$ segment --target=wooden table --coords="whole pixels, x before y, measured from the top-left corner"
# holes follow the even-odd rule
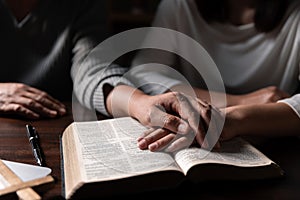
[[[285,179],[276,180],[266,180],[242,182],[213,182],[194,185],[189,183],[186,183],[175,189],[144,193],[127,197],[133,199],[160,199],[164,198],[169,199],[244,199],[300,199],[300,140],[296,137],[288,137],[284,138],[272,139],[257,146],[260,150],[281,166],[286,173]],[[53,170],[52,175],[56,180],[54,186],[49,190],[42,194],[43,199],[62,199],[61,177],[60,148],[59,138],[64,130],[74,119],[72,113],[71,105],[68,104],[69,113],[65,116],[57,119],[49,119],[34,121],[0,117],[0,158],[2,159],[32,164],[36,164],[28,140],[26,133],[25,125],[29,123],[36,127],[40,137],[41,147],[44,153],[46,165]],[[82,109],[83,116],[86,111]]]

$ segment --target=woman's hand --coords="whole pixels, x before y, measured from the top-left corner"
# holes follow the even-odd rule
[[[188,146],[192,143],[197,133],[201,144],[203,143],[206,132],[205,131],[206,124],[200,121],[201,113],[206,121],[209,121],[210,114],[209,113],[209,107],[204,104],[199,104],[199,108],[195,105],[193,105],[188,97],[181,93],[174,92],[169,92],[164,94],[153,96],[138,96],[134,97],[134,102],[139,102],[143,104],[143,109],[135,109],[139,107],[133,106],[131,110],[133,116],[146,126],[153,128],[143,134],[138,140],[138,145],[140,149],[148,149],[152,151],[156,151],[168,146],[169,146],[169,149],[178,148]],[[170,147],[170,143],[174,144]],[[175,139],[177,142],[173,143]]]
[[[0,83],[0,114],[9,114],[18,115],[26,118],[33,119],[38,119],[43,117],[47,117],[52,118],[66,114],[66,109],[64,105],[46,93],[35,88],[19,83]]]

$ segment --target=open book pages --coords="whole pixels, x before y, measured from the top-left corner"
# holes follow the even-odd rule
[[[136,139],[146,128],[142,126],[137,122],[130,118],[118,118],[118,120],[114,119],[94,122],[84,122],[74,123],[69,132],[64,133],[63,137],[63,141],[70,143],[63,143],[63,152],[68,152],[63,154],[64,159],[64,163],[68,163],[72,162],[77,167],[74,171],[79,172],[81,176],[80,179],[85,182],[102,181],[122,178],[139,175],[142,173],[148,173],[160,170],[181,170],[178,166],[171,155],[161,152],[152,153],[147,150],[142,150],[138,149]],[[65,176],[66,181],[70,178],[75,176],[74,173],[71,177]],[[76,156],[70,154],[70,152],[76,152]]]
[[[181,150],[175,154],[175,158],[176,162],[180,165],[182,170],[186,174],[191,167],[198,164],[203,164],[210,163],[231,165],[235,166],[244,167],[254,167],[270,165],[273,161],[268,158],[249,143],[244,140],[240,138],[238,138],[222,143],[221,149],[216,151],[208,152],[204,149],[199,148],[195,147],[184,149]]]
[[[220,150],[211,152],[195,147],[186,148],[172,154],[163,152],[151,152],[148,150],[140,150],[137,145],[137,138],[147,129],[135,120],[129,117],[119,118],[99,121],[83,122],[74,122],[65,130],[62,136],[62,150],[64,169],[64,173],[65,193],[70,196],[76,190],[86,183],[101,182],[105,182],[132,177],[136,177],[154,172],[177,172],[183,176],[188,174],[189,170],[195,171],[195,166],[211,164],[221,166],[232,166],[240,168],[250,168],[263,167],[274,163],[249,143],[239,137],[235,139],[227,142],[223,142]],[[203,175],[198,174],[194,176],[199,177]]]

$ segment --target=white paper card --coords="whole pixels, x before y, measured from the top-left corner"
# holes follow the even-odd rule
[[[50,174],[52,170],[50,168],[33,165],[22,163],[4,160],[2,160],[6,166],[7,165],[23,182],[24,182],[40,178],[44,177]],[[4,189],[5,187],[9,186],[9,184],[0,173],[0,189]]]

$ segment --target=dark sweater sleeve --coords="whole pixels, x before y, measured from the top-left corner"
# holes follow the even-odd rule
[[[110,55],[103,55],[101,47],[101,42],[109,36],[106,24],[106,8],[105,1],[89,0],[91,1],[80,1],[77,17],[73,23],[72,31],[73,33],[73,63],[71,71],[71,75],[73,80],[73,93],[77,98],[81,104],[91,109],[95,109],[99,112],[105,115],[108,115],[105,104],[105,99],[103,87],[106,83],[113,87],[119,84],[133,85],[129,80],[124,77],[124,75],[128,70],[127,68],[116,64],[112,64],[106,57]]]

